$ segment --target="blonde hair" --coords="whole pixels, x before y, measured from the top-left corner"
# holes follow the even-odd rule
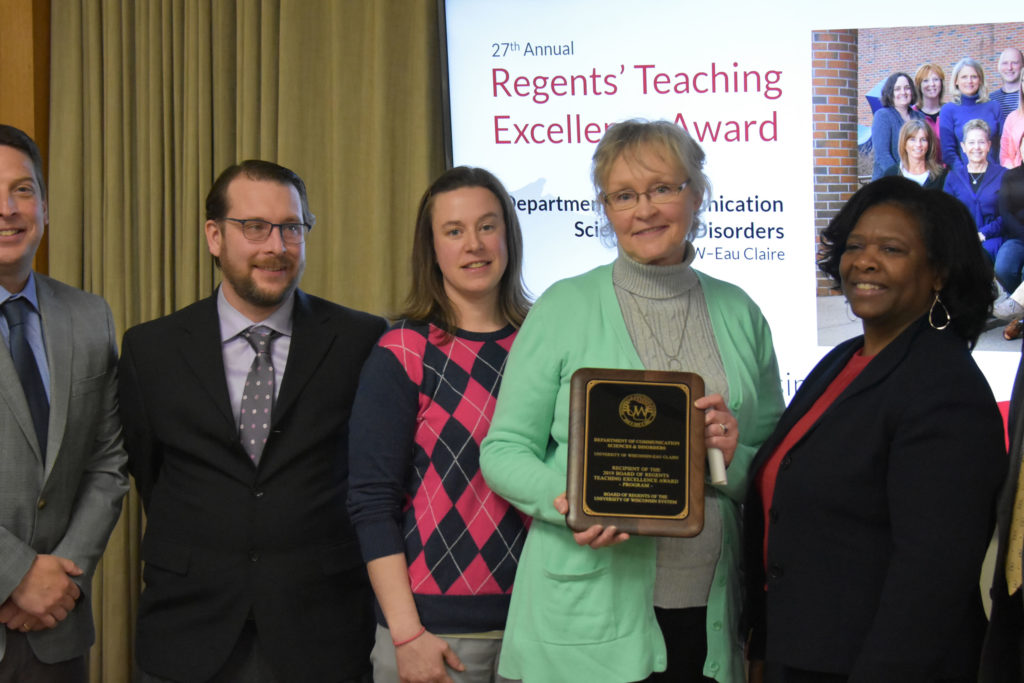
[[[668,160],[677,163],[689,179],[690,187],[701,200],[687,235],[687,240],[692,240],[701,222],[700,216],[706,199],[711,193],[710,181],[704,173],[705,155],[701,147],[682,127],[667,121],[648,121],[640,119],[632,119],[611,125],[598,144],[592,159],[592,180],[600,205],[604,211],[605,188],[612,167],[617,160],[627,155],[635,159],[639,158],[641,150],[650,148],[663,152]],[[601,229],[603,239],[614,239],[614,232],[606,222]]]
[[[961,70],[965,67],[970,67],[975,70],[979,78],[978,99],[978,103],[983,103],[989,100],[985,85],[985,80],[984,71],[981,65],[976,60],[966,57],[958,61],[953,69],[950,86],[953,92],[952,99],[955,103],[960,104],[962,95],[957,85],[957,80]]]

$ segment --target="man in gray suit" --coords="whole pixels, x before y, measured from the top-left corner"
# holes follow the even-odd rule
[[[0,124],[0,331],[4,343],[0,355],[0,625],[0,683],[14,682],[76,683],[87,680],[86,655],[95,638],[89,594],[92,575],[119,514],[128,483],[116,401],[116,357],[115,332],[110,309],[103,299],[32,272],[32,262],[49,218],[39,148],[22,130]]]

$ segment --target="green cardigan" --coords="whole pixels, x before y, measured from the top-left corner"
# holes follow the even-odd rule
[[[570,377],[580,367],[644,369],[625,326],[613,287],[611,263],[554,285],[533,306],[512,348],[489,433],[482,445],[480,466],[491,489],[534,518],[516,576],[500,661],[500,675],[530,683],[577,681],[617,683],[639,680],[666,667],[666,648],[652,608],[656,552],[654,539],[637,536],[622,544],[597,550],[577,545],[552,500],[565,491]],[[770,434],[784,406],[770,329],[755,303],[737,286],[698,273],[729,385],[730,409],[738,420],[740,441],[719,498],[723,522],[722,549],[710,593],[707,613],[708,655],[703,672],[720,681],[744,681],[739,618],[741,600],[739,504],[746,494],[748,466],[762,441]]]

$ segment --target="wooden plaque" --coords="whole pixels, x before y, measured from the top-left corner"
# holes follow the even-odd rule
[[[574,373],[571,382],[567,478],[568,526],[578,532],[598,523],[635,535],[689,537],[699,534],[703,527],[705,458],[703,411],[693,409],[693,401],[704,395],[704,380],[696,373],[583,368]]]

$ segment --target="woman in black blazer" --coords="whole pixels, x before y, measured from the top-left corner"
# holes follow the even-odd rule
[[[749,617],[753,628],[751,656],[770,682],[836,681],[892,683],[974,680],[985,623],[978,584],[982,560],[992,532],[994,500],[1007,467],[1000,413],[986,381],[969,354],[992,308],[992,269],[981,252],[972,218],[956,199],[899,177],[886,177],[856,192],[823,234],[820,268],[835,280],[862,321],[864,334],[837,346],[811,372],[754,460],[746,516]]]

